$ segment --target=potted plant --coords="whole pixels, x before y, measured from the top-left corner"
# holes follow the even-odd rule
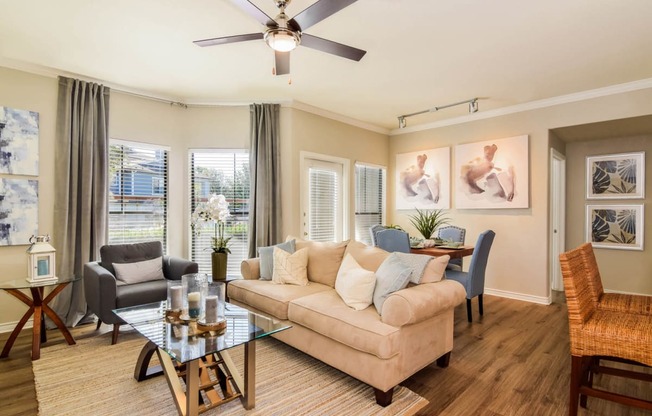
[[[416,208],[416,214],[408,216],[411,223],[424,238],[426,240],[430,240],[436,229],[441,226],[449,223],[449,219],[442,210],[422,211]]]
[[[212,270],[212,276],[214,280],[225,280],[228,256],[230,252],[228,245],[231,237],[225,237],[224,233],[226,224],[226,220],[230,217],[229,204],[224,195],[217,195],[213,194],[207,202],[198,204],[195,209],[191,217],[191,226],[194,232],[198,235],[204,226],[199,225],[210,223],[213,225],[213,230],[214,234],[211,240],[211,247],[213,251],[211,254]]]

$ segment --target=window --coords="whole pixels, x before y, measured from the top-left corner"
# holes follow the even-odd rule
[[[163,147],[111,139],[109,145],[109,213],[108,244],[117,244],[134,243],[150,241],[161,241],[165,254],[167,243],[168,170],[168,149]]]
[[[384,224],[385,178],[385,168],[372,166],[356,163],[355,168],[355,239],[369,245],[373,245],[370,233],[370,227],[376,224]]]
[[[345,210],[346,204],[345,200],[347,179],[345,173],[348,169],[348,161],[321,155],[314,155],[315,157],[303,155],[302,160],[302,197],[304,209],[303,224],[304,235],[308,239],[316,241],[341,241],[348,236],[345,219]]]
[[[227,274],[237,276],[240,272],[240,263],[248,257],[248,226],[250,189],[249,156],[246,151],[220,150],[194,150],[190,152],[190,212],[193,212],[197,204],[208,200],[212,194],[223,194],[229,203],[231,216],[226,225],[225,236],[231,236],[229,247],[231,253],[228,257]],[[199,272],[211,274],[211,241],[212,233],[205,229],[198,235],[193,233],[191,239],[191,259],[199,264]]]

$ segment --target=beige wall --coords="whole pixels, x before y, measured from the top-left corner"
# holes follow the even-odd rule
[[[393,136],[390,140],[390,179],[395,173],[395,154],[452,145],[452,167],[455,159],[454,145],[458,144],[509,137],[525,134],[529,135],[530,145],[530,208],[511,210],[457,210],[453,201],[450,213],[454,223],[467,229],[467,241],[473,244],[479,233],[486,229],[494,229],[496,235],[487,270],[486,283],[487,291],[517,298],[545,302],[549,295],[549,237],[548,233],[549,213],[548,181],[549,171],[549,149],[551,145],[558,148],[564,148],[558,139],[549,139],[549,130],[554,128],[643,115],[652,113],[652,90],[641,90],[565,104],[425,131]],[[391,180],[387,199],[391,214],[387,222],[397,223],[412,232],[405,212],[394,210],[394,186]],[[579,217],[574,213],[567,213],[566,224],[583,223],[583,213]]]
[[[644,204],[648,209],[652,200],[652,182],[650,174],[652,170],[652,134],[634,137],[615,137],[607,139],[566,143],[567,178],[566,209],[568,218],[578,219],[574,221],[568,221],[566,229],[566,245],[570,248],[576,247],[585,241],[585,210],[587,204]],[[646,180],[645,199],[629,200],[586,200],[585,182],[586,178],[585,165],[586,156],[629,152],[646,151]],[[594,248],[605,290],[652,295],[652,281],[649,277],[652,266],[652,258],[649,254],[652,232],[652,222],[649,215],[645,218],[644,241],[644,251],[615,250]]]

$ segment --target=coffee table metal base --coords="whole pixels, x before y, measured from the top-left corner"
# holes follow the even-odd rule
[[[159,375],[164,374],[176,405],[179,414],[183,416],[193,416],[231,401],[239,397],[245,409],[252,409],[255,405],[255,341],[249,342],[244,345],[244,377],[240,374],[227,351],[222,351],[182,364],[176,362],[164,351],[158,348],[155,343],[149,341],[142,349],[135,368],[134,377],[137,381],[142,381]],[[155,351],[162,366],[149,368],[150,361]],[[201,392],[205,394],[209,402],[204,402]],[[185,391],[180,380],[183,376],[185,383]],[[221,390],[222,396],[220,396],[217,388]]]

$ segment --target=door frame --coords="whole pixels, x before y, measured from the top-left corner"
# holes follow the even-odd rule
[[[565,192],[566,184],[566,157],[561,153],[553,148],[550,148],[550,226],[549,230],[550,252],[549,266],[550,270],[549,289],[549,296],[552,296],[552,290],[558,290],[563,291],[564,289],[559,262],[559,254],[565,251],[565,214],[566,196]]]

